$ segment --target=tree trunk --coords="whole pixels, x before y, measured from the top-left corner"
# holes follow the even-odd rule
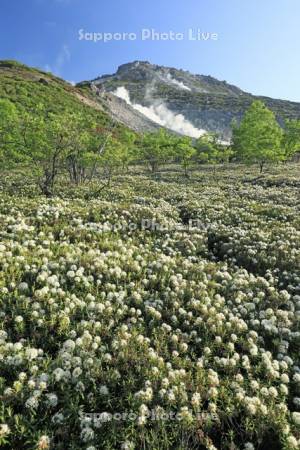
[[[47,167],[44,171],[43,179],[40,181],[39,186],[43,195],[45,195],[46,197],[50,197],[53,195],[52,188],[53,190],[54,180],[53,175],[49,169]]]
[[[184,164],[184,174],[186,178],[189,178],[188,167],[188,165],[186,164]]]
[[[158,167],[156,161],[152,161],[150,162],[151,172],[154,173],[156,172]]]

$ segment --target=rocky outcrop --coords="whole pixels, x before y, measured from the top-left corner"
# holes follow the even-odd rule
[[[159,126],[122,100],[112,97],[118,87],[125,87],[132,103],[146,107],[164,105],[165,109],[176,115],[180,114],[197,129],[202,129],[209,131],[217,132],[223,140],[229,140],[231,135],[231,124],[234,119],[239,121],[248,107],[254,100],[259,99],[275,112],[278,121],[282,124],[286,118],[300,118],[300,103],[274,99],[266,97],[257,97],[243,91],[237,87],[229,84],[225,81],[220,81],[210,76],[196,75],[183,70],[155,65],[145,61],[134,61],[136,62],[121,65],[115,74],[102,76],[89,82],[80,83],[79,86],[88,86],[116,119],[138,131],[153,130]]]

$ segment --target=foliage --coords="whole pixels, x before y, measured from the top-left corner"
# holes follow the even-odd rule
[[[114,172],[117,169],[123,165],[124,159],[124,155],[127,151],[127,148],[125,147],[118,141],[111,136],[108,137],[103,153],[101,156],[101,164],[104,168],[109,183],[111,182],[111,178]],[[126,160],[127,162],[127,157]]]
[[[174,144],[175,154],[176,156],[179,160],[184,169],[185,176],[188,176],[188,168],[191,163],[192,159],[196,152],[195,148],[192,144],[192,140],[190,137],[184,136],[182,137],[174,138]]]
[[[234,165],[225,168],[217,176],[206,165],[185,183],[178,180],[178,172],[165,171],[162,183],[140,174],[116,176],[114,186],[98,192],[99,181],[70,187],[63,176],[57,178],[57,197],[46,198],[33,189],[31,173],[6,172],[0,180],[0,444],[3,449],[105,450],[110,449],[242,449],[296,450],[299,445],[300,384],[299,365],[300,262],[299,165],[274,167],[255,185],[245,183],[244,168]],[[112,136],[107,147],[116,147]],[[255,172],[251,167],[247,169],[252,179]]]
[[[233,148],[237,157],[243,161],[250,162],[255,162],[259,163],[261,172],[266,163],[282,161],[284,156],[281,145],[282,131],[276,120],[274,113],[270,110],[260,101],[255,101],[246,112],[239,126],[235,123],[233,126]]]
[[[139,158],[140,154],[139,149],[137,146],[137,142],[138,136],[133,132],[129,130],[124,130],[124,132],[120,134],[119,139],[122,144],[122,154],[120,155],[121,163],[123,169],[128,169],[129,165],[134,162]]]
[[[224,162],[228,162],[229,159],[232,153],[229,148],[219,142],[218,137],[215,133],[207,133],[198,138],[196,144],[197,156],[197,160],[201,163],[217,164]]]
[[[158,169],[161,164],[167,161],[174,156],[174,148],[175,140],[174,136],[167,132],[165,129],[161,128],[158,132],[154,132],[145,133],[142,138],[141,143],[141,155],[142,159],[148,163],[151,168],[152,172],[154,172]]]
[[[296,153],[300,151],[300,120],[286,120],[285,125],[282,141],[282,146],[284,153],[285,160],[291,159]]]

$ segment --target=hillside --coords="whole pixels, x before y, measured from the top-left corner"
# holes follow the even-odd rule
[[[8,99],[15,104],[20,112],[24,110],[33,111],[38,103],[45,104],[49,111],[58,113],[68,110],[89,115],[97,121],[98,126],[108,131],[113,127],[114,121],[110,114],[105,111],[106,107],[99,101],[95,102],[87,90],[84,92],[71,84],[57,77],[50,73],[26,66],[15,61],[0,61],[0,97]],[[124,130],[124,126],[118,123],[115,127],[116,133],[120,132]]]

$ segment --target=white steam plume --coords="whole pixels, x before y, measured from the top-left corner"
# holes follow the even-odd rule
[[[191,89],[182,82],[177,80],[174,78],[169,74],[167,76],[167,80],[170,81],[170,82],[184,90],[191,91]]]
[[[146,107],[139,104],[134,104],[131,102],[129,93],[126,88],[122,86],[117,88],[113,93],[116,96],[122,99],[129,105],[141,113],[154,122],[162,126],[181,134],[189,136],[194,138],[198,138],[202,135],[206,133],[206,131],[195,127],[181,114],[175,114],[170,110],[162,103],[158,104],[154,104],[149,107]]]

